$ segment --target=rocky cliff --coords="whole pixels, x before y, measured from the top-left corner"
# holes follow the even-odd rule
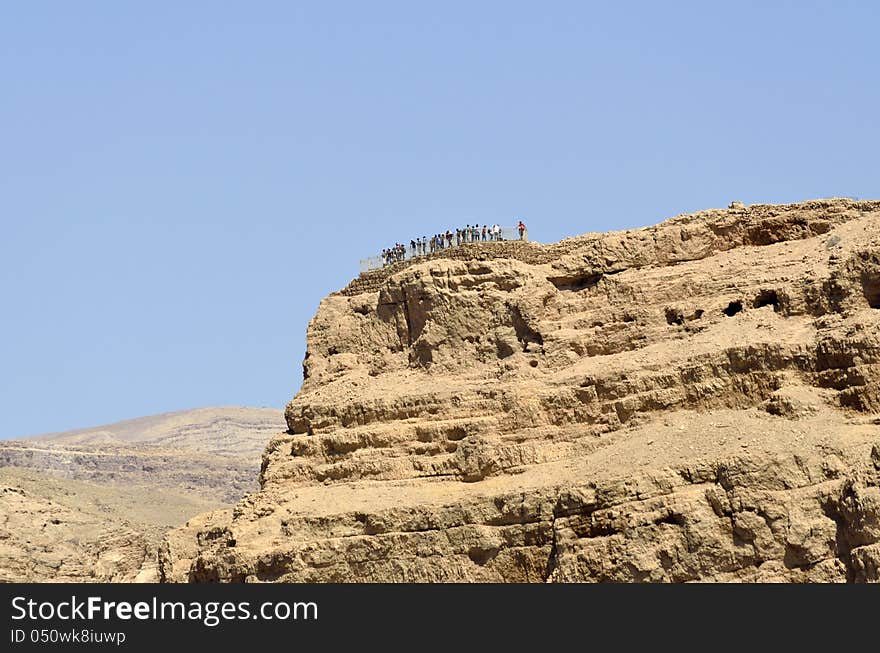
[[[303,388],[286,408],[287,431],[272,438],[263,454],[259,490],[232,508],[203,515],[167,535],[159,552],[159,574],[165,581],[819,581],[873,581],[880,574],[880,202],[833,199],[789,205],[757,205],[683,215],[649,228],[576,237],[551,245],[515,242],[471,244],[362,276],[324,300],[308,329]]]

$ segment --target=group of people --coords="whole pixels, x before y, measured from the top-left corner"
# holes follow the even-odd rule
[[[415,257],[429,254],[466,243],[499,241],[503,240],[501,226],[495,224],[490,227],[486,225],[467,225],[463,228],[457,228],[454,232],[450,230],[435,234],[430,237],[425,236],[411,240],[409,244],[409,257]],[[382,250],[382,259],[383,265],[388,265],[405,260],[407,256],[407,246],[401,243],[396,243],[393,247]],[[524,238],[525,224],[520,220],[517,227],[520,239]]]

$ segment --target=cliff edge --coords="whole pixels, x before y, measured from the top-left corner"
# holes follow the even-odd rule
[[[234,508],[201,515],[166,536],[159,555],[159,574],[164,581],[426,581],[877,581],[880,569],[880,202],[831,199],[788,205],[752,205],[679,216],[652,227],[572,238],[550,245],[514,242],[467,245],[363,275],[323,301],[308,328],[303,388],[286,408],[287,431],[272,438],[262,457],[260,491],[245,497]]]

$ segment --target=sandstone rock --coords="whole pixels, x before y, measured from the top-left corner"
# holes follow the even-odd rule
[[[303,388],[286,408],[288,431],[272,437],[263,455],[259,490],[228,511],[198,517],[168,535],[159,555],[158,574],[165,581],[505,581],[509,582],[868,581],[878,579],[880,435],[875,421],[880,405],[880,203],[834,199],[782,206],[752,205],[679,216],[653,227],[573,238],[549,245],[526,242],[473,244],[363,275],[322,302],[308,329]]]

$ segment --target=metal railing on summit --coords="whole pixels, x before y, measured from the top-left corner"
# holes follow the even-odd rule
[[[360,260],[360,272],[362,273],[381,268],[385,265],[383,258],[380,256],[375,256]]]

